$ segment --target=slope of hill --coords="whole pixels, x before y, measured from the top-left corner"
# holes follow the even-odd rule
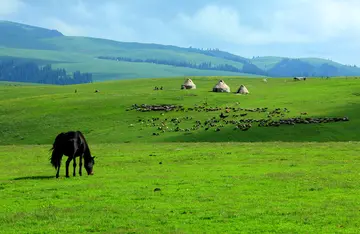
[[[6,21],[0,21],[0,45],[4,47],[11,48],[37,49],[56,49],[56,47],[50,44],[45,43],[40,39],[60,37],[65,36],[56,30],[51,30],[33,26]]]
[[[360,124],[359,116],[360,86],[359,80],[354,78],[309,79],[304,82],[296,82],[289,78],[269,78],[267,84],[260,79],[235,77],[192,77],[197,86],[197,90],[179,90],[184,78],[140,79],[65,86],[20,86],[0,85],[1,98],[0,103],[0,144],[50,144],[57,133],[71,129],[82,129],[93,143],[142,142],[179,142],[183,141],[204,142],[223,142],[232,141],[237,142],[276,141],[313,141],[317,142],[332,141],[351,141],[360,140],[358,132]],[[279,116],[273,116],[272,119],[299,117],[304,111],[308,114],[302,118],[337,117],[348,117],[350,121],[345,121],[314,124],[302,124],[261,127],[258,122],[253,122],[251,128],[246,131],[241,130],[249,119],[267,119],[277,107],[280,111]],[[142,112],[131,109],[134,104],[160,104],[183,105],[186,111],[158,111]],[[217,93],[209,92],[219,79],[224,79],[234,93],[242,83],[249,89],[250,95],[237,95],[233,93]],[[213,118],[220,120],[212,127],[196,127],[198,119],[202,124]],[[197,106],[203,106],[207,102],[207,108],[221,107],[221,110],[204,111],[196,110]],[[229,116],[225,120],[230,122],[226,123],[219,117],[222,112]],[[155,86],[163,86],[165,90],[154,90]],[[254,112],[245,110],[261,108]],[[229,113],[225,113],[225,107],[229,107]],[[243,122],[237,124],[231,122],[234,120]],[[265,107],[269,108],[264,111],[259,111]],[[94,93],[95,88],[101,92]],[[239,107],[244,110],[236,111]]]
[[[182,48],[177,46],[141,43],[119,42],[97,38],[65,36],[57,31],[6,21],[0,21],[0,57],[9,56],[13,58],[25,58],[55,64],[56,67],[63,68],[70,72],[77,70],[84,72],[92,72],[95,81],[123,78],[154,77],[184,76],[191,75],[211,75],[271,76],[275,77],[303,75],[314,76],[337,76],[360,75],[360,69],[356,67],[345,66],[331,61],[316,58],[300,59],[290,59],[278,57],[260,57],[249,59],[216,49],[204,50],[193,48]],[[109,59],[99,60],[100,57]]]

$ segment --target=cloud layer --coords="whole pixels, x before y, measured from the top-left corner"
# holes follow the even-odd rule
[[[66,35],[98,37],[122,41],[131,41],[201,47],[215,47],[245,56],[262,56],[266,55],[300,57],[307,57],[318,56],[349,64],[360,64],[360,60],[355,53],[360,50],[360,0],[270,0],[198,0],[194,1],[186,0],[179,1],[157,0],[106,0],[102,1],[94,0],[0,0],[0,18],[59,30]]]

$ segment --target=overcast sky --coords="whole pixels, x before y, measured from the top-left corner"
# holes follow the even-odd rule
[[[58,30],[68,36],[90,36],[116,40],[166,44],[188,47],[219,48],[245,57],[260,56],[315,57],[328,58],[342,63],[360,65],[360,8],[360,0],[0,0],[0,19],[14,21]]]

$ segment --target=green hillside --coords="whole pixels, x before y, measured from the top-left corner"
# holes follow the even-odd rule
[[[261,79],[234,77],[192,77],[199,89],[193,90],[179,90],[184,78],[160,79],[143,79],[106,82],[61,87],[57,86],[0,86],[2,97],[0,101],[0,144],[49,144],[56,133],[70,129],[82,129],[91,140],[97,143],[144,142],[215,141],[228,141],[243,142],[266,141],[342,141],[359,140],[358,128],[359,124],[358,116],[359,80],[354,78],[350,79],[310,79],[300,82],[296,82],[291,79],[273,78],[266,83]],[[221,112],[225,113],[225,107],[230,107],[229,120],[268,119],[268,114],[277,108],[291,110],[280,116],[270,117],[275,119],[297,117],[303,112],[309,113],[302,118],[327,117],[348,117],[351,121],[317,124],[309,124],[283,125],[279,127],[257,127],[258,123],[254,122],[248,131],[234,130],[236,124],[226,124],[222,121],[206,131],[204,127],[190,131],[184,130],[192,127],[197,119],[203,122],[214,117],[220,120],[219,116]],[[209,107],[221,107],[222,110],[206,112],[201,112],[190,110],[186,112],[141,112],[133,110],[127,110],[134,104],[167,104],[182,105],[186,108],[193,108],[197,105],[201,106],[206,101]],[[250,95],[237,95],[233,93],[217,93],[209,92],[219,79],[224,79],[234,93],[242,83],[249,89]],[[175,131],[177,126],[169,119],[176,118],[181,118],[186,115],[193,119],[181,121],[180,127],[183,131]],[[244,110],[237,112],[230,108],[265,108],[269,109],[263,112],[251,112]],[[160,123],[165,120],[167,128],[165,133],[158,129]],[[163,86],[165,90],[153,90],[155,86]],[[153,117],[160,117],[154,122],[146,122]],[[246,116],[232,116],[246,113]],[[94,94],[95,88],[101,91]],[[153,137],[153,133],[161,134]],[[221,131],[214,131],[219,127]],[[73,93],[76,88],[78,93]]]
[[[288,64],[281,64],[285,58],[277,57],[259,57],[250,59],[215,49],[209,50],[202,50],[194,48],[182,48],[177,46],[128,42],[120,42],[98,38],[65,36],[57,31],[6,21],[0,21],[0,32],[2,36],[0,40],[0,58],[10,57],[14,59],[29,59],[41,64],[55,64],[55,68],[63,68],[70,72],[79,70],[83,72],[91,72],[95,81],[145,77],[206,76],[210,75],[217,76],[264,76],[283,77],[304,75],[309,76],[353,76],[360,75],[360,69],[356,67],[346,66],[330,61],[318,58],[294,59]],[[115,59],[114,60],[96,59],[103,56]],[[142,62],[127,61],[130,60],[142,60]],[[201,68],[203,63],[207,66]],[[119,57],[122,61],[116,61]]]
[[[36,50],[4,48],[5,49],[0,49],[0,58],[10,57],[16,59],[21,59],[25,58],[29,60],[32,60],[41,64],[54,64],[53,68],[65,68],[69,73],[78,70],[85,72],[92,72],[94,75],[94,80],[98,81],[127,78],[156,77],[187,76],[196,75],[210,76],[208,75],[231,75],[235,76],[238,75],[257,76],[255,75],[222,71],[202,70],[188,68],[178,67],[148,63],[132,63],[120,61],[119,62],[96,59],[95,56],[67,51]]]

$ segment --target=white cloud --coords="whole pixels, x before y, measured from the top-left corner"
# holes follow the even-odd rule
[[[75,6],[71,8],[71,11],[79,18],[87,20],[93,18],[94,16],[94,15],[91,11],[84,3],[82,0],[78,0]]]
[[[269,11],[264,15],[257,15],[262,22],[262,28],[252,25],[248,25],[242,22],[241,14],[236,9],[217,5],[207,5],[192,15],[182,14],[178,14],[178,20],[183,27],[206,36],[215,38],[220,41],[237,44],[260,44],[283,43],[306,43],[323,42],[333,38],[337,38],[347,36],[360,36],[360,1],[354,0],[301,0],[299,1],[289,1],[280,3],[275,11]]]
[[[26,5],[20,0],[0,0],[0,17],[7,16],[16,13],[20,10],[20,8],[24,7]]]
[[[360,1],[354,0],[318,0],[314,1],[306,0],[294,2],[285,5],[285,8],[277,11],[273,22],[276,26],[282,23],[286,25],[286,28],[293,28],[299,32],[308,35],[312,42],[319,41],[324,41],[333,38],[341,37],[349,35],[358,35],[360,28]]]
[[[249,25],[242,23],[239,13],[235,10],[231,8],[217,6],[215,5],[208,5],[200,10],[192,16],[181,14],[178,17],[179,22],[186,28],[202,34],[210,36],[229,43],[240,44],[264,44],[276,42],[302,42],[309,41],[307,37],[287,28],[285,28],[280,24],[274,25],[266,29],[257,29]]]

